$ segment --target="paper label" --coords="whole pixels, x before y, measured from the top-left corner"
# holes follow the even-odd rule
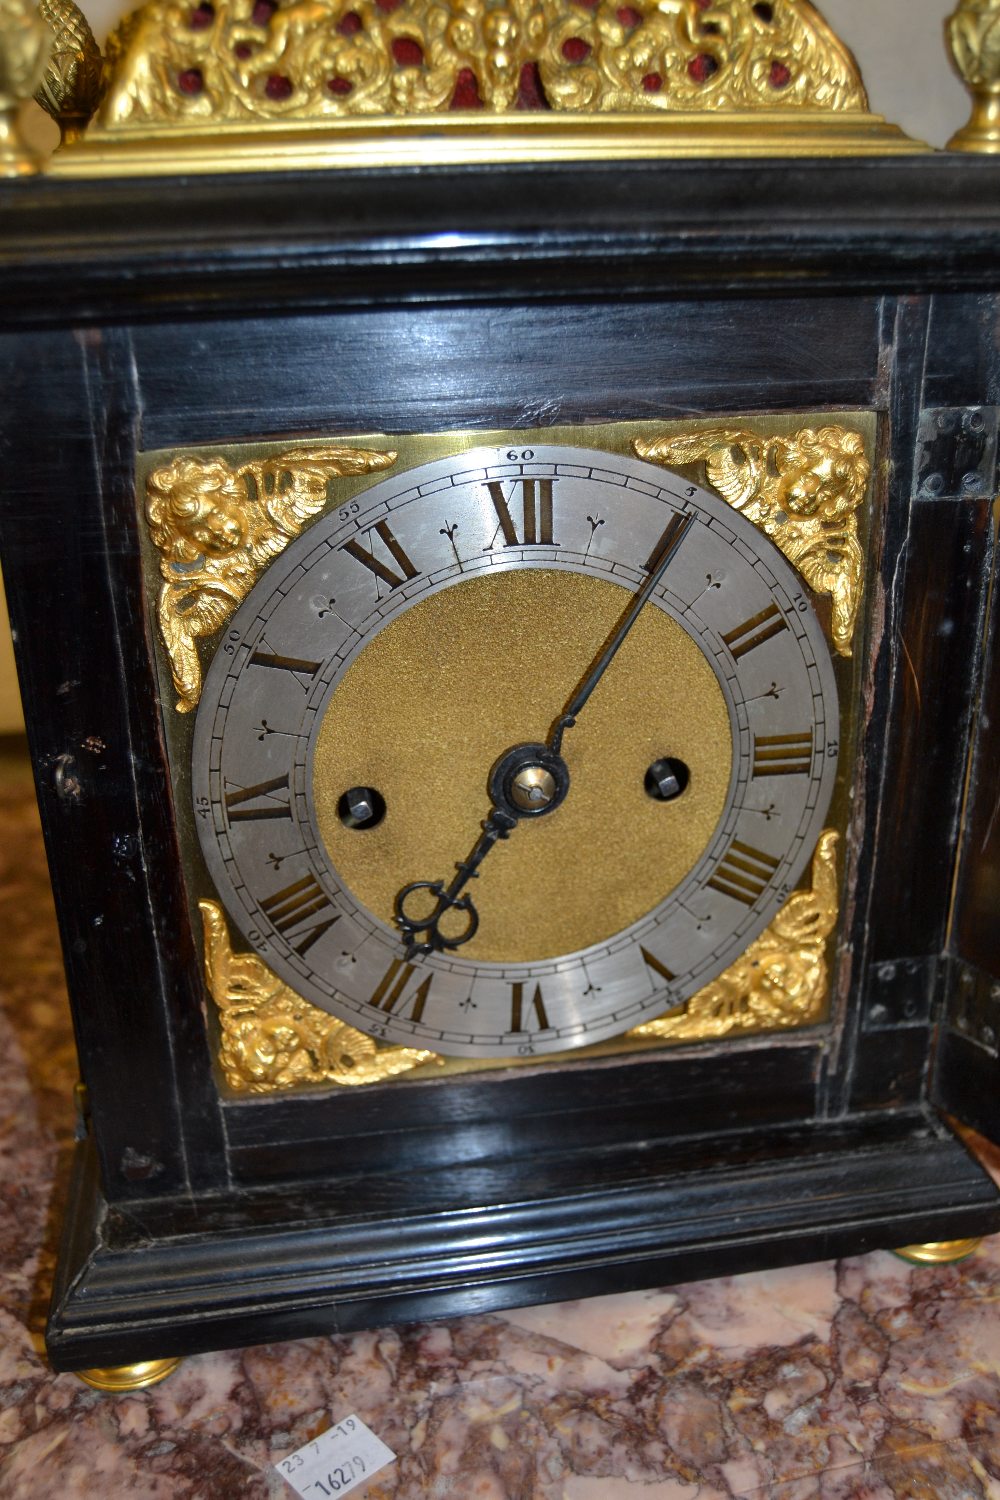
[[[325,1500],[346,1495],[397,1457],[356,1415],[351,1415],[330,1427],[317,1438],[276,1463],[275,1470],[305,1500]]]

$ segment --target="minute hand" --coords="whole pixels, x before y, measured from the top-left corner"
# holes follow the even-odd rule
[[[621,646],[657,586],[673,556],[695,518],[691,514],[674,513],[661,538],[661,548],[645,582],[633,597],[613,634],[593,663],[584,679],[557,720],[550,735],[548,744],[553,753],[559,754],[564,731],[575,724],[577,717]]]

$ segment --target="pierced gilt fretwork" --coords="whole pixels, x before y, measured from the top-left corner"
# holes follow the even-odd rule
[[[161,587],[157,606],[159,629],[170,661],[179,712],[191,712],[200,700],[202,674],[196,641],[217,632],[239,606],[262,571],[327,503],[329,480],[383,470],[395,462],[396,454],[349,447],[319,446],[298,448],[233,467],[223,457],[179,457],[148,475],[146,487],[146,514],[151,538],[160,554]]]
[[[725,972],[694,995],[681,1010],[635,1028],[627,1034],[634,1038],[680,1041],[698,1041],[744,1033],[802,1027],[823,1019],[828,986],[826,942],[835,925],[838,911],[836,861],[837,832],[828,829],[820,836],[812,863],[812,889],[793,893],[767,928]]]
[[[256,955],[232,952],[223,909],[212,900],[199,901],[204,931],[205,970],[208,987],[218,1009],[222,1030],[220,1061],[229,1087],[238,1092],[267,1093],[303,1085],[334,1084],[350,1086],[374,1083],[408,1071],[424,1063],[441,1061],[431,1052],[397,1046],[377,1046],[371,1038],[307,1002],[276,977]]]
[[[764,436],[739,428],[708,428],[690,433],[634,440],[637,456],[667,466],[704,463],[708,482],[732,505],[769,537],[816,592],[832,596],[832,638],[839,654],[851,656],[853,634],[864,586],[864,556],[858,536],[858,512],[867,492],[870,468],[860,433],[830,424],[818,429],[802,428],[789,436]]]
[[[113,78],[99,121],[104,129],[182,122],[234,123],[416,115],[432,112],[537,110],[633,113],[810,109],[865,112],[867,101],[854,59],[807,0],[601,0],[348,0],[200,0],[183,7],[172,0],[152,0],[123,23],[108,49]]]

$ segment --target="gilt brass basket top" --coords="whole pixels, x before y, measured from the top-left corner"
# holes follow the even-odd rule
[[[705,110],[797,109],[864,110],[867,102],[856,64],[807,0],[540,0],[212,0],[153,0],[125,23],[112,42],[113,79],[100,120],[105,127],[140,127],[165,121],[229,123],[433,114],[444,111],[539,111],[655,114]]]
[[[63,152],[56,171],[87,175],[104,170],[164,170],[163,141],[176,155],[181,136],[186,170],[304,165],[399,165],[501,160],[603,159],[672,156],[874,153],[921,149],[869,110],[855,61],[808,0],[151,0],[120,26],[108,46],[106,95],[82,149]]]

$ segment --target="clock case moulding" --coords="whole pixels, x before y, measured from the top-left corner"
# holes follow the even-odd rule
[[[999,1137],[998,741],[997,422],[1000,405],[1000,168],[993,162],[916,154],[845,160],[588,161],[586,149],[570,168],[548,161],[363,165],[304,174],[289,163],[260,175],[62,176],[4,186],[0,290],[5,482],[0,508],[5,577],[84,1080],[79,1146],[47,1341],[57,1368],[115,1365],[214,1347],[515,1305],[992,1231],[1000,1226],[1000,1195],[943,1117]],[[701,420],[854,411],[875,414],[877,434],[850,833],[850,852],[828,1023],[807,1030],[534,1068],[246,1100],[219,1089],[207,1023],[201,951],[182,877],[150,614],[144,603],[137,465],[141,452],[379,432],[517,431],[656,418]]]

